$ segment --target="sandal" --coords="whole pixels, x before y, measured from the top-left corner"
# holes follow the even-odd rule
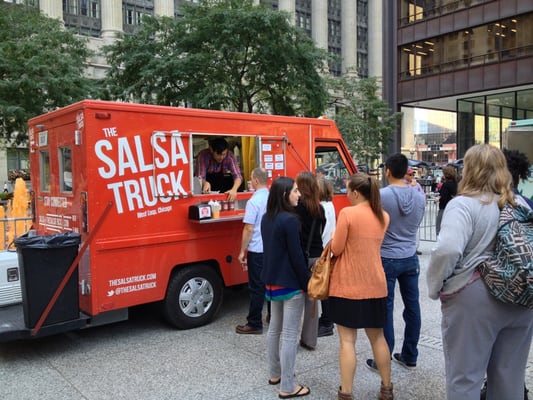
[[[302,385],[298,385],[298,390],[295,392],[284,395],[280,393],[278,396],[280,399],[284,399],[300,397],[306,396],[310,394],[310,388]],[[303,391],[306,390],[307,388],[307,391]]]
[[[276,385],[280,383],[281,381],[281,377],[277,377],[279,378],[273,378],[268,380],[268,383],[271,385]]]

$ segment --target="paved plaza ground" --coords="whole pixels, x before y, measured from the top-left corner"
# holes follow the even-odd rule
[[[245,322],[248,297],[246,290],[227,290],[222,308],[216,319],[207,326],[187,331],[176,330],[166,324],[155,305],[145,306],[134,310],[129,321],[55,336],[34,341],[0,344],[0,398],[6,400],[127,400],[214,399],[277,399],[277,387],[268,384],[265,344],[266,334],[244,336],[235,334],[235,325]],[[396,400],[433,400],[444,399],[444,368],[440,329],[440,303],[427,298],[425,274],[432,242],[422,241],[421,276],[420,282],[423,325],[419,349],[420,355],[416,370],[409,371],[394,363],[392,369]],[[311,387],[311,394],[305,399],[335,399],[339,383],[337,357],[339,339],[336,335],[319,339],[318,348],[312,352],[300,349],[297,358],[297,381]],[[365,360],[372,354],[364,333],[360,330],[357,347],[359,363],[354,384],[354,399],[376,399],[380,377],[363,366]],[[403,326],[401,318],[401,302],[397,302],[395,317],[397,342],[400,346]],[[530,354],[526,378],[527,386],[533,387],[533,359]]]

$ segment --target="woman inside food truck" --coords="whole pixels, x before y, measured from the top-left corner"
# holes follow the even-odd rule
[[[239,165],[234,155],[228,148],[228,142],[223,138],[216,138],[209,140],[209,147],[203,150],[198,153],[197,161],[198,171],[197,175],[201,180],[202,193],[219,192],[228,194],[228,200],[232,201],[236,199],[237,191],[243,180]]]

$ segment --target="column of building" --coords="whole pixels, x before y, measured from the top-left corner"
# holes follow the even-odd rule
[[[63,24],[63,19],[62,0],[39,0],[39,7],[42,13],[46,15],[51,18],[59,19]]]
[[[357,6],[355,1],[351,0],[342,0],[341,5],[341,42],[342,72],[344,73],[351,69],[355,70],[357,66]]]
[[[382,61],[383,57],[383,16],[382,1],[368,1],[368,8],[368,68],[369,76],[374,76],[379,78],[380,82],[383,75],[383,65]]]
[[[294,25],[295,21],[295,13],[296,9],[295,0],[279,0],[278,6],[279,10],[286,11],[290,13],[291,15],[291,21]]]
[[[159,16],[174,17],[174,1],[162,0],[154,0],[154,15]]]
[[[123,32],[122,0],[107,0],[102,2],[101,3],[101,37],[103,40],[105,45],[113,43],[119,33]]]
[[[317,47],[327,50],[328,48],[328,9],[327,0],[314,0],[312,3],[311,16],[311,20],[312,38],[315,43]]]

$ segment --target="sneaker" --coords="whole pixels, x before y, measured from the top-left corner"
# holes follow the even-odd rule
[[[392,359],[397,363],[408,369],[413,369],[416,367],[416,363],[409,363],[407,362],[402,358],[400,353],[394,353]]]
[[[320,325],[318,329],[317,337],[322,337],[331,336],[334,334],[333,329],[333,325],[330,326]]]
[[[367,359],[365,365],[372,371],[379,374],[379,372],[377,366],[377,365],[373,359]]]

